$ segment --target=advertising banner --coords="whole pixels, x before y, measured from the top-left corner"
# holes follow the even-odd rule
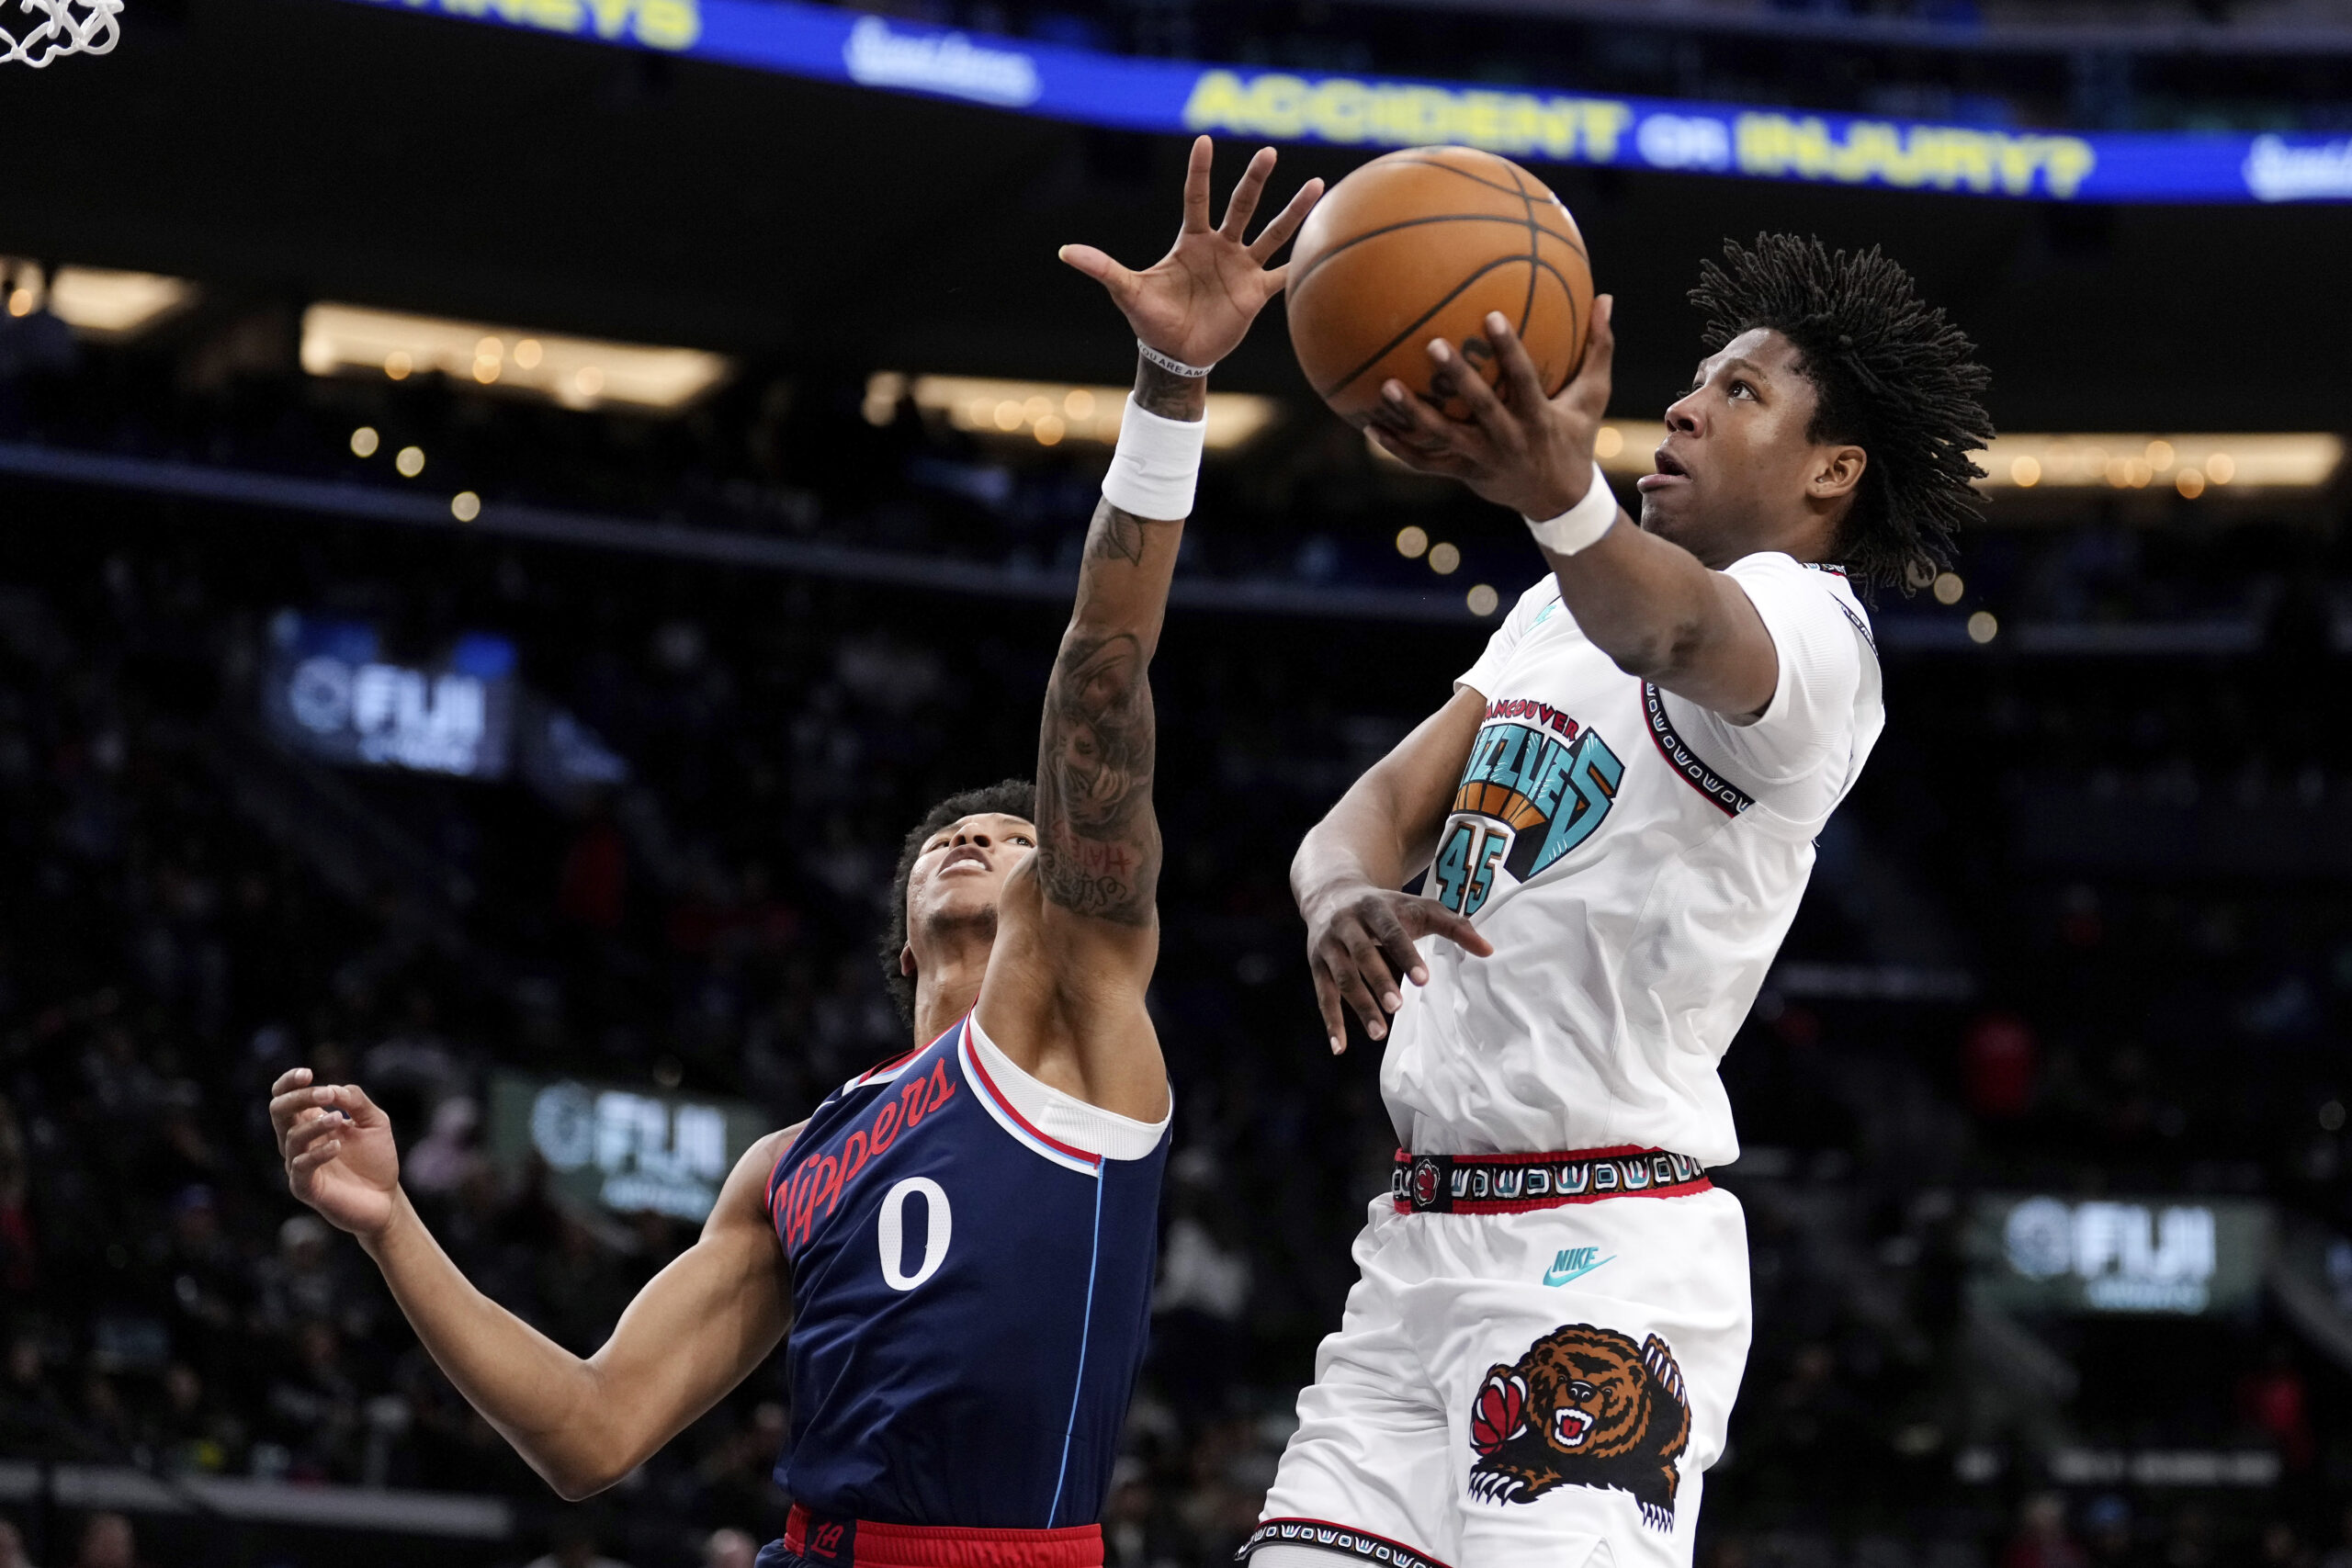
[[[2093,1199],[2005,1195],[1979,1199],[1966,1236],[1973,1289],[1986,1304],[2010,1312],[2085,1314],[2222,1314],[2244,1309],[2256,1300],[2271,1252],[2271,1214],[2267,1205],[2256,1201],[2218,1199]]]
[[[503,779],[509,769],[516,692],[516,649],[509,639],[486,634],[461,635],[437,660],[408,662],[386,656],[377,630],[364,622],[304,615],[286,609],[272,618],[261,694],[263,721],[273,736],[296,750],[338,764],[393,768],[483,780]]]
[[[774,1130],[757,1107],[737,1100],[621,1088],[502,1070],[492,1076],[487,1143],[492,1160],[510,1180],[536,1156],[546,1164],[551,1195],[581,1206],[618,1214],[650,1212],[697,1224],[707,1216],[732,1166],[758,1138]]]
[[[1531,161],[2068,202],[2229,203],[2352,200],[2352,137],[2239,133],[2068,132],[1566,91],[1144,59],[930,26],[796,0],[358,0],[355,2],[473,20],[1092,125],[1171,134],[1203,131],[1247,139],[1381,150],[1452,141]]]

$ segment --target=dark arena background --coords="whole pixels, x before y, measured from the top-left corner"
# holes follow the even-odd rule
[[[1995,378],[1986,513],[1947,575],[1875,602],[1890,723],[1724,1071],[1740,1122],[1758,1330],[1725,1460],[1708,1476],[1699,1562],[1718,1568],[2352,1564],[2352,559],[2346,544],[2352,374],[2352,14],[2334,0],[910,0],[867,16],[782,0],[129,0],[114,50],[0,70],[0,1564],[745,1564],[789,1506],[769,1480],[792,1396],[774,1364],[603,1498],[563,1506],[439,1377],[356,1247],[291,1201],[263,1111],[268,1081],[298,1061],[365,1084],[394,1115],[413,1196],[470,1277],[568,1348],[593,1349],[638,1286],[689,1241],[732,1156],[905,1040],[873,960],[899,837],[938,795],[1033,768],[1039,703],[1132,353],[1115,311],[1054,250],[1084,240],[1139,266],[1167,244],[1190,129],[1216,132],[1221,188],[1261,141],[1281,145],[1280,190],[1412,140],[1488,144],[1550,181],[1583,226],[1621,340],[1605,465],[1626,497],[1699,351],[1685,291],[1723,240],[1776,228],[1891,252],[1977,341]],[[1284,872],[1306,827],[1447,691],[1540,563],[1511,517],[1377,457],[1303,385],[1275,307],[1216,379],[1209,460],[1158,663],[1165,942],[1152,998],[1178,1099],[1151,1348],[1104,1525],[1113,1568],[1212,1568],[1251,1528],[1393,1147],[1372,1049],[1324,1050]]]

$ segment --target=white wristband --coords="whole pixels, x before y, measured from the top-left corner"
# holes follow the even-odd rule
[[[1137,346],[1139,353],[1144,358],[1168,371],[1183,378],[1194,379],[1205,378],[1215,367],[1196,367],[1177,359],[1154,348],[1138,338]]]
[[[1608,531],[1618,514],[1618,502],[1596,462],[1587,495],[1566,512],[1547,520],[1524,519],[1537,542],[1554,554],[1573,555],[1591,546]]]
[[[1136,405],[1131,393],[1124,409],[1116,447],[1102,487],[1104,497],[1120,509],[1144,519],[1170,521],[1186,518],[1192,511],[1205,438],[1205,421],[1178,421],[1157,415]]]

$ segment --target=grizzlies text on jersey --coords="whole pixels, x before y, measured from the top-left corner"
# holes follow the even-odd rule
[[[969,1016],[922,1051],[845,1084],[819,1108],[769,1179],[768,1206],[791,1270],[795,1314],[786,1351],[792,1387],[792,1429],[776,1480],[814,1514],[893,1525],[1034,1530],[1092,1525],[1099,1518],[1147,1329],[1168,1122],[1151,1127],[1089,1106],[1022,1073]]]

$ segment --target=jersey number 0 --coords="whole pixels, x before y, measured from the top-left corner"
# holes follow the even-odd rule
[[[881,1201],[876,1223],[883,1279],[894,1291],[910,1292],[928,1280],[944,1261],[952,1236],[952,1213],[945,1192],[936,1181],[925,1177],[906,1178],[891,1187]],[[928,1219],[921,1262],[911,1274],[904,1271],[904,1212],[909,1196],[921,1194]]]

